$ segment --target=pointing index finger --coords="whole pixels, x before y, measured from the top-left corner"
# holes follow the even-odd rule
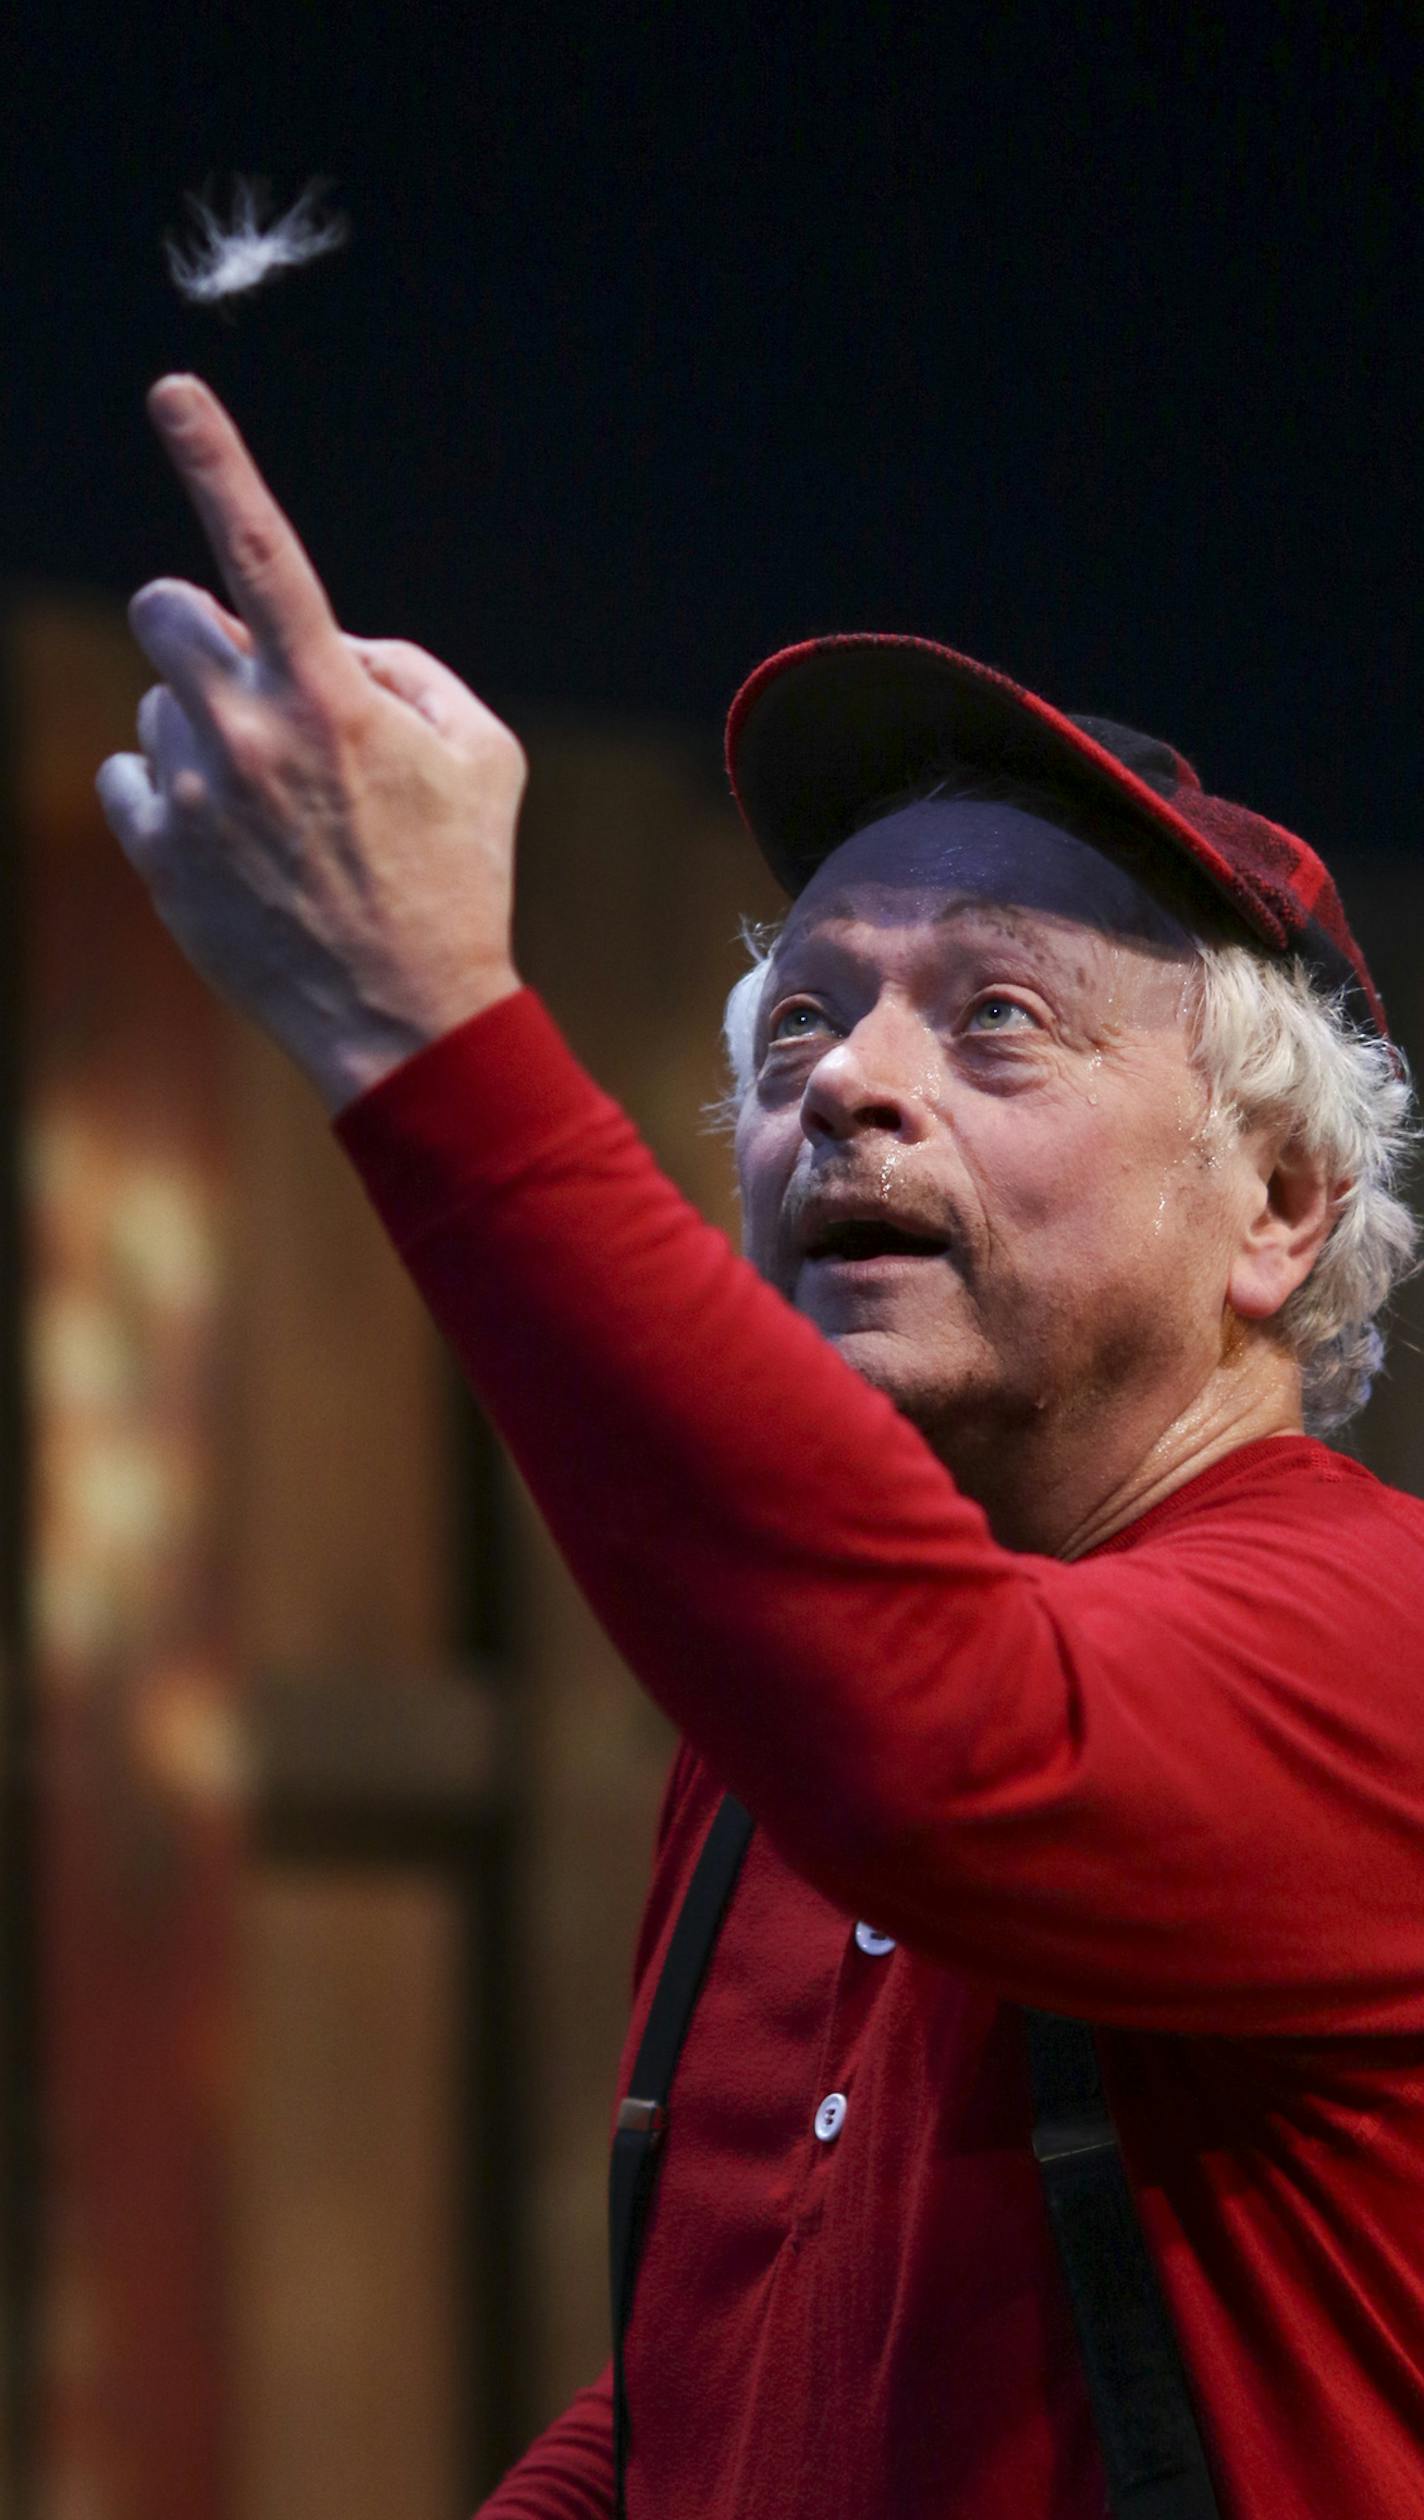
[[[202,524],[233,603],[265,656],[297,672],[339,657],[344,667],[348,662],[325,591],[296,534],[267,487],[228,412],[197,377],[168,376],[150,389],[148,410]]]

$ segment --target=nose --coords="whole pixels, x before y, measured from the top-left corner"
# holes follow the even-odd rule
[[[939,1059],[934,1037],[910,1011],[881,1002],[818,1060],[807,1081],[801,1102],[801,1126],[809,1140],[846,1140],[874,1131],[904,1143],[919,1142],[932,1131],[938,1101]]]

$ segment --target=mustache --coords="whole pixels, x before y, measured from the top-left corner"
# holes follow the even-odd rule
[[[882,1159],[874,1165],[859,1164],[795,1179],[789,1184],[778,1218],[777,1243],[780,1256],[794,1270],[821,1246],[833,1249],[840,1234],[849,1239],[855,1229],[879,1230],[930,1246],[940,1246],[967,1269],[972,1259],[972,1238],[966,1217],[952,1192],[941,1183],[920,1182],[892,1161]]]

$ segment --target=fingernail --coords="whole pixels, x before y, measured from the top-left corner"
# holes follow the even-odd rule
[[[150,388],[147,400],[150,414],[158,426],[169,426],[180,422],[192,413],[199,381],[191,375],[175,373],[162,377]]]

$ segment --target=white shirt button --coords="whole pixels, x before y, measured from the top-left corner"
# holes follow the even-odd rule
[[[813,2130],[820,2141],[830,2143],[840,2134],[847,2112],[847,2099],[843,2093],[834,2092],[824,2097],[815,2114]]]
[[[878,1957],[886,1955],[896,1947],[895,1938],[881,1932],[867,1922],[862,1921],[855,1924],[854,1939],[861,1952],[869,1956]]]

